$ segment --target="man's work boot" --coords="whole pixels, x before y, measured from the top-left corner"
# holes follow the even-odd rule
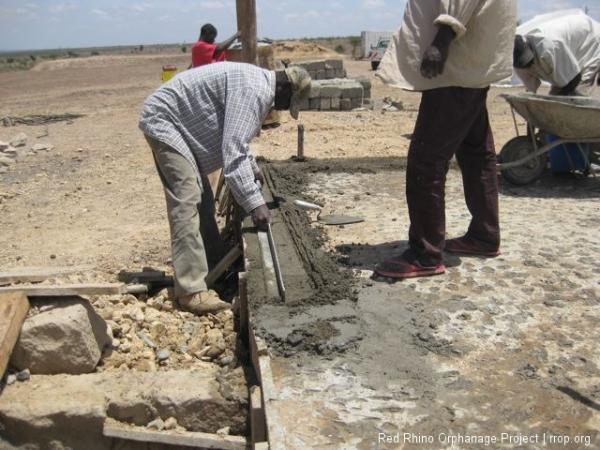
[[[188,311],[200,316],[209,313],[214,313],[231,308],[230,304],[221,300],[216,292],[212,290],[204,292],[197,292],[197,293],[180,296],[178,300],[180,306],[183,310]]]

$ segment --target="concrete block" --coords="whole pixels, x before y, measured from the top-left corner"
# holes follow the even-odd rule
[[[316,98],[313,98],[309,99],[309,106],[310,110],[319,110],[320,108],[320,97]]]
[[[354,84],[348,83],[343,86],[341,94],[341,98],[358,98],[362,99],[363,95],[363,89],[361,85],[357,82]]]
[[[309,61],[301,63],[301,64],[305,65],[308,71],[316,71],[325,70],[326,66],[325,67],[325,62],[324,60],[321,60],[317,61]]]
[[[341,99],[339,98],[331,98],[331,110],[338,111],[340,110]]]
[[[320,97],[323,98],[340,98],[342,93],[342,88],[337,84],[328,84],[326,85],[322,85],[320,91]]]
[[[368,90],[364,90],[363,93],[363,98],[369,98],[370,100],[371,96],[371,91],[370,89]]]
[[[342,99],[344,98],[340,99],[340,110],[343,111],[348,111],[352,110],[352,103],[350,99]]]
[[[345,78],[346,76],[346,70],[344,69],[336,69],[335,72],[335,78]]]
[[[318,81],[314,81],[311,83],[311,87],[309,95],[309,99],[318,98],[321,96],[321,85]]]
[[[316,80],[317,78],[317,72],[315,71],[308,71],[309,75],[310,75],[311,79]]]
[[[372,82],[371,81],[368,77],[363,75],[359,75],[352,78],[354,80],[358,82],[362,85],[364,90],[370,90],[372,86]]]
[[[360,108],[363,106],[362,101],[362,97],[355,97],[357,98],[352,98],[350,99],[352,104],[352,109]]]
[[[326,60],[326,65],[331,68],[335,70],[336,69],[343,69],[343,60],[341,59],[329,59],[331,60]]]
[[[326,79],[331,79],[335,78],[335,70],[330,68],[326,68],[328,69],[325,69],[326,75]]]
[[[319,110],[323,111],[327,111],[331,110],[331,99],[329,98],[325,98],[321,97],[320,99],[320,103]]]
[[[321,80],[326,79],[326,74],[325,69],[320,69],[322,70],[318,70],[316,74],[316,78],[317,80]]]

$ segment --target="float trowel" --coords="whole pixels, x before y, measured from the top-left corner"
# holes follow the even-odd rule
[[[306,210],[313,210],[318,211],[317,220],[321,223],[328,225],[342,225],[363,222],[365,218],[356,216],[336,215],[321,215],[322,211],[322,207],[316,204],[308,202],[301,200],[295,200],[294,204],[300,208]]]

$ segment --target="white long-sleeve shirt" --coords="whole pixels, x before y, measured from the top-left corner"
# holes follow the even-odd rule
[[[144,103],[139,122],[140,129],[147,135],[170,146],[186,158],[198,174],[208,174],[220,168],[236,200],[245,211],[249,212],[265,203],[262,194],[254,181],[258,168],[250,152],[249,143],[257,135],[264,120],[274,104],[275,94],[275,73],[249,64],[229,62],[220,62],[185,71],[175,76],[149,96]]]
[[[451,86],[473,88],[481,88],[511,76],[512,70],[512,53],[516,23],[516,0],[408,0],[402,25],[396,33],[377,70],[376,77],[387,84],[405,89],[420,91]],[[432,79],[421,76],[420,69],[423,54],[433,41],[438,29],[438,25],[449,25],[456,35],[450,46],[449,55],[443,73]]]
[[[516,73],[523,82],[528,91],[536,92],[543,80],[556,87],[564,87],[580,73],[583,75],[580,84],[584,91],[591,88],[600,67],[600,24],[584,14],[577,14],[557,18],[540,24],[525,34],[533,46],[534,54],[534,63],[528,69],[515,69]]]

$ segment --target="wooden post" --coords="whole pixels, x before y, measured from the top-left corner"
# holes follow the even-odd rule
[[[238,29],[241,34],[240,40],[242,44],[242,61],[247,63],[256,64],[257,62],[257,37],[256,0],[236,0],[237,18]]]

